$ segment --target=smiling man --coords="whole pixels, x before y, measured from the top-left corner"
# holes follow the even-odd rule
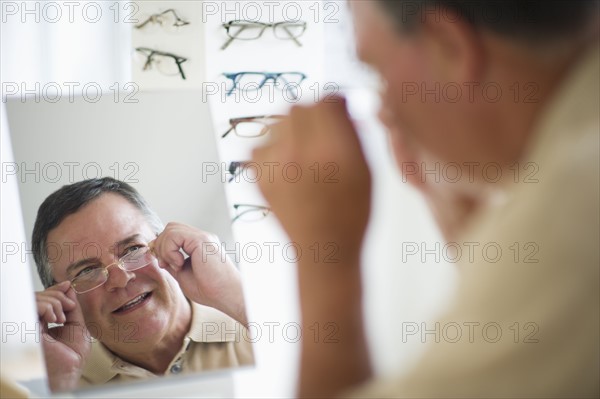
[[[296,163],[308,172],[294,184],[281,179],[258,181],[264,194],[291,239],[307,250],[317,243],[337,243],[337,264],[310,257],[299,259],[298,278],[303,328],[335,322],[339,339],[337,343],[303,340],[298,395],[313,397],[486,397],[599,397],[600,362],[600,258],[599,71],[599,18],[597,1],[507,0],[351,0],[359,56],[382,77],[381,118],[389,132],[391,146],[404,177],[421,191],[449,245],[465,243],[479,250],[489,244],[497,250],[471,257],[466,246],[458,268],[460,282],[455,297],[437,324],[426,324],[426,320],[414,320],[429,348],[407,374],[376,378],[370,363],[362,309],[361,248],[369,220],[371,179],[360,142],[343,100],[323,102],[310,107],[294,106],[288,118],[272,129],[272,140],[254,152],[254,162]],[[337,164],[336,182],[311,179],[315,165]],[[445,179],[435,172],[451,167],[461,178]],[[400,251],[388,260],[402,267]],[[378,265],[368,264],[362,270],[367,271]]]
[[[225,256],[203,254],[208,245],[217,245],[219,241],[212,235],[182,224],[170,223],[165,228],[137,191],[127,184],[110,178],[85,181],[66,186],[49,196],[39,208],[33,235],[33,250],[39,274],[46,290],[36,294],[38,313],[44,329],[44,349],[51,390],[64,391],[88,385],[148,378],[158,375],[169,375],[251,364],[253,357],[249,341],[242,331],[247,323],[239,272]],[[47,323],[57,323],[63,326],[49,329]],[[186,260],[180,251],[190,255]]]

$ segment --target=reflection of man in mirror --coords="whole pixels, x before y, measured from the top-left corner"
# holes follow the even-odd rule
[[[251,364],[254,360],[246,328],[247,323],[240,277],[237,268],[223,254],[206,256],[205,250],[211,245],[211,255],[220,241],[210,234],[182,224],[170,223],[165,228],[137,191],[128,184],[109,178],[84,181],[63,187],[48,197],[39,208],[33,234],[33,251],[39,274],[46,290],[36,294],[38,314],[43,326],[43,341],[50,386],[53,391],[62,391],[88,385],[200,371]],[[47,323],[63,324],[48,330]],[[182,252],[190,256],[186,260]]]

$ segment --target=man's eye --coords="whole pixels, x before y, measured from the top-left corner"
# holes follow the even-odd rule
[[[133,245],[127,248],[126,249],[124,255],[127,255],[138,252],[143,248],[145,247],[145,245],[137,244],[135,245]]]
[[[76,278],[84,276],[91,273],[98,268],[95,266],[87,266],[79,271],[75,276]]]

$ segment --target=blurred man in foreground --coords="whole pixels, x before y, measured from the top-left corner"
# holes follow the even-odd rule
[[[599,301],[599,80],[598,1],[534,1],[354,0],[349,2],[354,14],[358,54],[382,76],[381,111],[400,170],[423,193],[448,243],[494,243],[503,252],[490,258],[462,256],[459,268],[461,279],[456,298],[440,323],[461,327],[462,334],[433,343],[410,374],[384,380],[373,378],[364,332],[359,258],[370,211],[370,176],[361,147],[343,100],[292,109],[290,117],[274,129],[272,140],[253,154],[255,162],[295,162],[308,169],[334,161],[339,168],[337,184],[314,180],[309,172],[298,182],[259,180],[261,189],[292,240],[308,247],[316,241],[337,243],[339,262],[335,265],[306,257],[299,260],[298,273],[303,325],[307,329],[316,322],[338,324],[340,343],[302,341],[299,396],[423,397],[599,397]],[[424,172],[450,165],[458,170],[457,179],[438,181]],[[496,327],[494,334],[471,333],[471,329],[489,323]]]

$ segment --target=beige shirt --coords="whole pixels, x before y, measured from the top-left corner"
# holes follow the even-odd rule
[[[231,318],[215,309],[201,305],[192,302],[192,321],[190,330],[183,341],[180,349],[171,362],[165,375],[178,375],[254,364],[253,353],[251,343],[252,338],[248,334],[248,330]],[[92,351],[90,357],[86,363],[80,382],[81,387],[111,382],[123,382],[158,377],[152,372],[123,360],[106,349],[101,343],[97,341],[92,344]]]
[[[464,252],[459,266],[460,280],[456,298],[446,315],[439,322],[439,343],[435,343],[434,334],[427,335],[428,350],[411,372],[401,377],[374,381],[344,396],[367,397],[541,397],[600,397],[600,288],[600,233],[599,117],[600,109],[600,64],[597,45],[574,67],[551,102],[546,107],[521,168],[520,183],[508,186],[506,201],[480,213],[460,241],[477,243],[474,257],[470,257]],[[487,244],[488,254],[484,256],[481,249]],[[497,247],[503,251],[499,257],[496,253]],[[525,170],[526,162],[533,163]]]

